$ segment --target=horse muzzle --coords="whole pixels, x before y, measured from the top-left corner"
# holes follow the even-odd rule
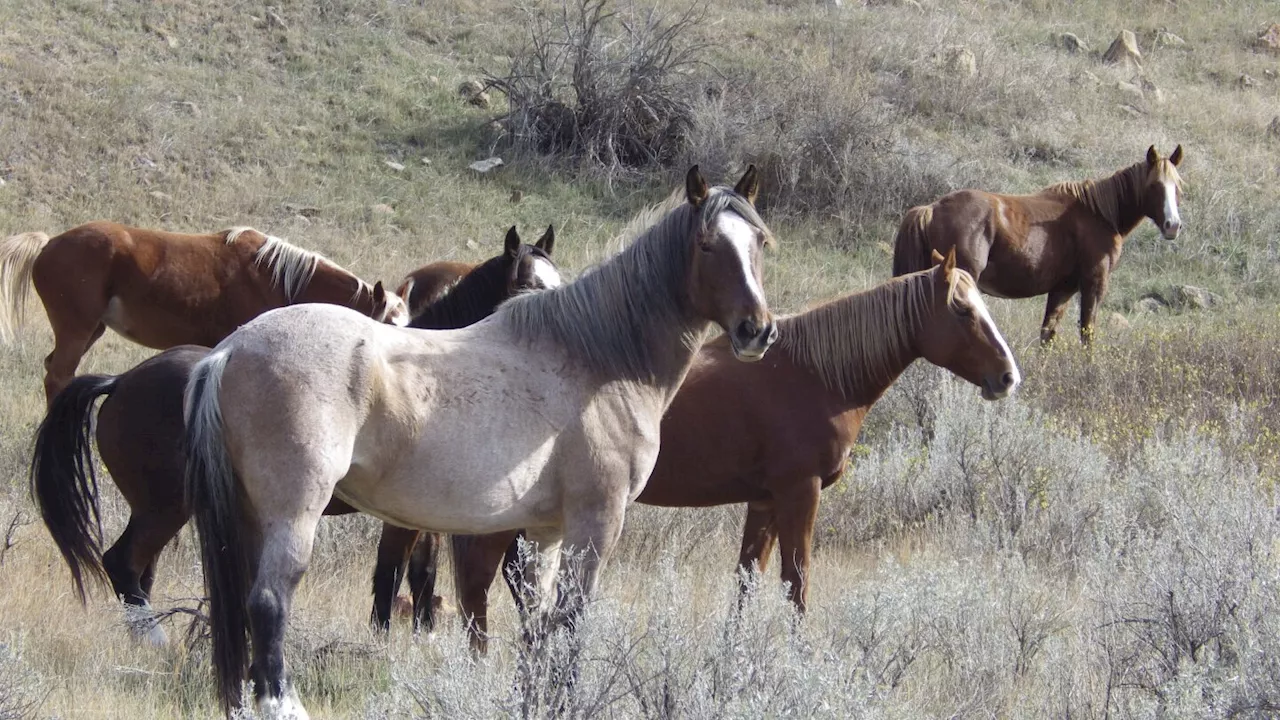
[[[981,384],[982,395],[983,399],[991,401],[999,400],[1010,396],[1022,380],[1016,367],[1003,373],[997,377],[984,377]]]
[[[1180,221],[1176,221],[1166,220],[1160,229],[1161,229],[1162,237],[1166,240],[1175,240],[1180,233],[1181,225]]]
[[[748,362],[755,362],[762,359],[771,345],[778,340],[780,334],[775,322],[769,321],[761,325],[749,319],[741,322],[730,334],[730,344],[734,355],[737,360]]]

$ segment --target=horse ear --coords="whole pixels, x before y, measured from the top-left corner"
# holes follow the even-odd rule
[[[1159,156],[1154,144],[1148,148],[1146,159],[1148,166],[1153,166],[1159,161]]]
[[[375,304],[380,305],[386,302],[386,292],[380,279],[375,284],[373,290],[373,296]]]
[[[1179,144],[1171,154],[1169,158],[1170,163],[1175,166],[1179,165],[1183,157],[1183,150],[1181,145]]]
[[[742,177],[734,187],[734,191],[743,197],[754,206],[759,187],[758,174],[755,165],[751,163]]]
[[[950,276],[956,266],[956,253],[955,248],[953,245],[946,256],[943,266],[945,274]]]
[[[688,172],[686,178],[686,198],[688,202],[696,208],[700,207],[707,198],[709,194],[709,190],[708,185],[699,170],[699,165],[694,165]]]
[[[521,239],[517,231],[516,226],[513,225],[507,232],[505,239],[504,248],[506,256],[513,258],[517,257],[521,243]]]
[[[945,259],[935,248],[931,252],[931,260],[934,265],[938,265],[943,263]]]
[[[550,256],[553,250],[555,241],[555,236],[553,224],[549,224],[547,229],[534,246]]]

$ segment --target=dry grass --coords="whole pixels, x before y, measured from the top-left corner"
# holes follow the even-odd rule
[[[394,279],[426,260],[489,257],[507,226],[557,226],[557,259],[572,273],[607,254],[612,236],[638,208],[667,193],[689,162],[727,178],[753,160],[767,170],[766,199],[781,249],[768,257],[767,289],[775,308],[789,311],[889,276],[888,243],[904,206],[965,185],[1017,192],[1108,172],[1139,159],[1148,144],[1186,147],[1184,236],[1168,244],[1146,223],[1130,238],[1104,307],[1132,326],[1104,325],[1093,352],[1082,351],[1069,331],[1049,350],[1035,346],[1041,301],[991,303],[1028,377],[1020,399],[994,405],[922,368],[911,371],[869,418],[855,472],[824,499],[809,618],[795,626],[770,572],[742,621],[732,620],[739,507],[696,512],[636,508],[579,646],[584,679],[566,714],[627,717],[854,716],[903,717],[1274,717],[1280,710],[1276,503],[1276,379],[1280,141],[1265,132],[1276,111],[1275,59],[1248,46],[1261,25],[1278,20],[1273,3],[922,1],[924,7],[710,0],[682,40],[705,51],[669,88],[691,111],[686,144],[646,172],[593,173],[504,148],[491,120],[506,110],[468,107],[455,93],[461,80],[505,74],[528,38],[525,12],[498,1],[301,0],[273,5],[23,0],[0,6],[0,234],[61,230],[97,217],[198,232],[247,223],[326,253],[368,279]],[[365,628],[375,523],[357,518],[326,522],[297,605],[289,652],[305,699],[317,717],[488,717],[519,714],[515,612],[504,596],[496,601],[497,648],[489,661],[469,661],[458,626],[415,642],[403,626],[379,639]],[[148,650],[130,643],[117,605],[100,597],[79,610],[61,562],[40,524],[13,524],[0,558],[0,716],[34,698],[43,717],[208,717],[214,708],[204,642]],[[50,333],[38,315],[0,355],[0,531],[34,512],[24,491],[30,439],[41,416],[40,370]],[[187,532],[160,564],[157,605],[195,608],[200,589],[194,539]],[[1138,33],[1146,78],[1165,93],[1162,104],[1116,88],[1135,74],[1102,65],[1096,56],[1123,27]],[[1132,309],[1142,294],[1180,284],[1202,285],[1226,298],[1226,308],[1145,316]],[[82,371],[119,372],[150,354],[109,334],[88,356]],[[1050,40],[1064,30],[1080,35],[1095,52],[1071,56]],[[509,166],[482,177],[465,166],[499,148]],[[973,53],[972,76],[947,68],[953,45]],[[113,495],[106,516],[111,537],[123,527],[125,508]],[[1152,48],[1158,28],[1180,34],[1186,49]],[[648,4],[614,6],[643,18]],[[187,615],[168,628],[181,637]]]

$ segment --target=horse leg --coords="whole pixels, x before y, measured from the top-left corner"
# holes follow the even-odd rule
[[[1085,345],[1090,345],[1093,336],[1095,316],[1097,308],[1106,290],[1108,282],[1108,276],[1105,268],[1101,268],[1095,272],[1092,277],[1087,277],[1081,285],[1080,318],[1080,334],[1081,342]]]
[[[777,538],[777,531],[774,521],[774,511],[772,503],[748,503],[739,560],[739,605],[745,599],[750,589],[752,572],[763,573],[767,567]]]
[[[476,536],[454,536],[452,540],[454,581],[459,613],[466,624],[472,650],[480,655],[486,653],[488,636],[487,616],[488,592],[497,573],[501,569],[515,599],[520,617],[526,617],[525,594],[516,583],[522,581],[518,555],[511,559],[511,572],[507,573],[509,547],[517,547],[517,531],[510,531]]]
[[[1045,312],[1040,332],[1040,338],[1042,345],[1048,345],[1056,335],[1056,328],[1065,312],[1069,301],[1075,292],[1075,288],[1068,288],[1058,287],[1048,293]]]
[[[305,720],[309,717],[291,688],[287,678],[284,654],[284,636],[295,591],[308,565],[323,502],[313,512],[307,511],[291,519],[281,518],[275,523],[262,522],[263,537],[256,575],[247,602],[252,652],[250,671],[260,715],[267,718],[289,718],[293,720]]]
[[[372,582],[372,590],[374,597],[371,622],[376,628],[383,632],[389,631],[393,604],[404,574],[404,569],[414,545],[419,535],[419,531],[384,523],[377,551],[377,557]]]
[[[152,621],[150,599],[156,560],[167,544],[178,532],[187,519],[183,512],[155,513],[135,511],[120,538],[103,556],[103,566],[112,582],[114,593],[129,607],[138,609],[132,613],[131,631],[137,638],[155,646],[167,645],[168,639],[164,629]]]
[[[422,532],[412,550],[408,568],[408,579],[413,602],[413,629],[416,634],[424,630],[428,633],[433,632],[436,620],[435,595],[439,550],[444,537],[439,533]]]
[[[68,327],[64,322],[54,326],[55,346],[44,362],[46,373],[44,381],[47,403],[51,403],[53,399],[74,377],[82,358],[90,348],[105,332],[106,324],[100,322],[86,333],[84,326]]]
[[[807,608],[808,570],[810,565],[813,533],[818,509],[821,479],[814,477],[789,487],[786,495],[778,498],[774,515],[776,522],[782,562],[781,579],[788,584],[787,594],[799,613],[803,614]]]

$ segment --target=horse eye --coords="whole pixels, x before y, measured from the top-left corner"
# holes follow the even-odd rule
[[[956,306],[956,312],[957,316],[964,319],[969,319],[973,317],[974,313],[972,307],[962,306]]]

